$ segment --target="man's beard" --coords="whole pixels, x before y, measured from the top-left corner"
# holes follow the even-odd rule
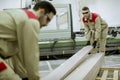
[[[45,25],[47,24],[42,24],[42,20],[40,16],[38,19],[39,20],[40,28],[47,26]]]

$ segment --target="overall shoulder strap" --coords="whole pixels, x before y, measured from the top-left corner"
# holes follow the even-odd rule
[[[23,9],[23,10],[27,15],[28,17],[32,19],[36,19],[37,21],[37,17],[30,11],[26,9]]]

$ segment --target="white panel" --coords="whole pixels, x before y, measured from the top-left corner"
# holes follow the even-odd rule
[[[40,30],[39,39],[39,41],[48,41],[63,40],[70,40],[71,38],[71,23],[70,19],[71,21],[70,12],[70,8],[69,4],[54,4],[55,8],[56,6],[57,14],[52,20],[49,24],[48,26],[44,27]]]
[[[21,2],[23,1],[20,0],[0,0],[0,10],[4,9],[17,8],[21,8],[22,4]]]

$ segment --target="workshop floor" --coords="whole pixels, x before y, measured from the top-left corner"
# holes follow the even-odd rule
[[[52,60],[40,61],[40,66],[39,64],[40,68],[40,76],[43,77],[44,77],[56,68],[66,60],[67,59],[62,59],[58,60]],[[113,55],[105,56],[104,63],[103,62],[103,67],[120,67],[120,54],[116,55]]]

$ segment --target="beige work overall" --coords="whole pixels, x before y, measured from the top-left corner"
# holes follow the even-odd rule
[[[14,10],[10,10],[2,11],[0,13],[0,56],[0,63],[4,63],[4,65],[2,64],[3,67],[6,66],[6,69],[0,71],[0,80],[20,80],[20,78],[28,77],[29,80],[40,80],[39,73],[39,53],[38,38],[38,34],[40,29],[40,25],[37,19],[29,18],[27,14],[22,10],[18,10],[12,9]],[[2,68],[1,66],[0,68]]]
[[[96,42],[97,40],[97,46],[94,48],[93,49],[91,52],[92,53],[97,53],[97,51],[105,53],[106,49],[106,41],[108,30],[108,26],[106,22],[97,14],[95,13],[91,13],[90,18],[88,20],[84,18],[83,22],[84,24],[85,31],[85,35],[87,39],[87,40],[91,42],[91,46],[95,40]],[[99,46],[99,50],[97,50],[98,44]]]

